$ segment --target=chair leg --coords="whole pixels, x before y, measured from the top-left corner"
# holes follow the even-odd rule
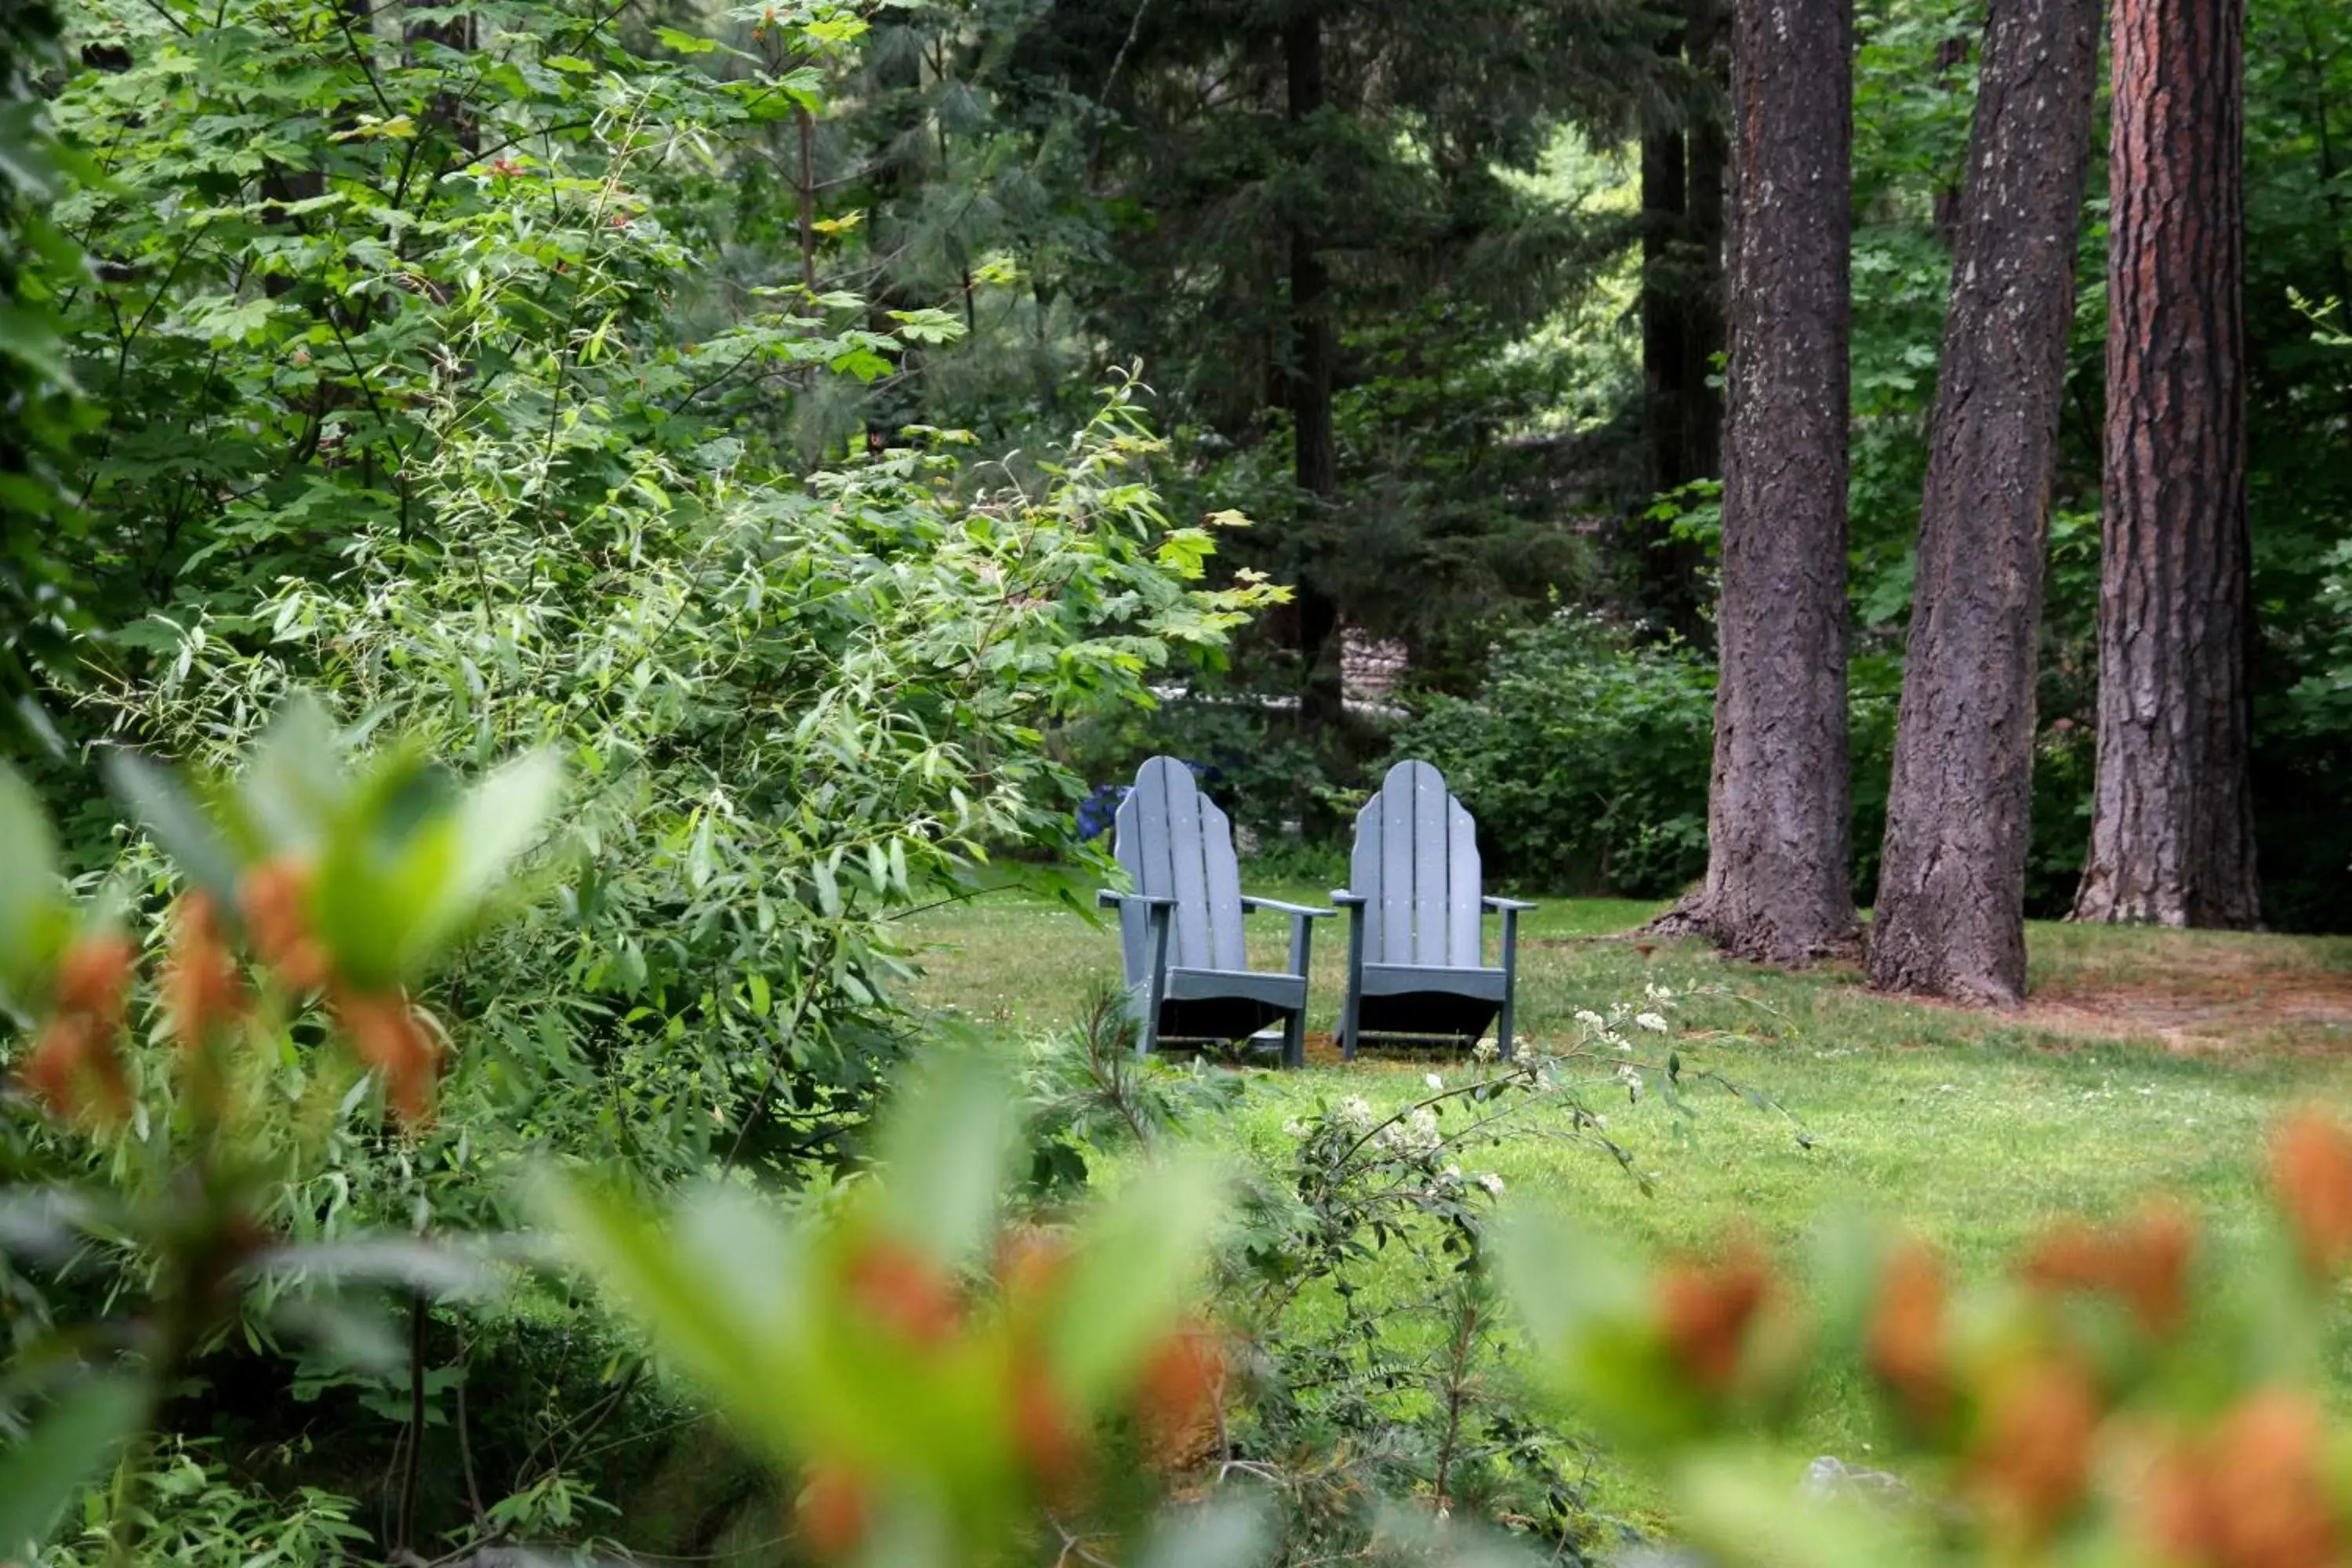
[[[1166,982],[1167,954],[1171,928],[1169,910],[1162,905],[1153,905],[1150,910],[1148,937],[1151,951],[1151,966],[1145,1001],[1145,1009],[1138,1041],[1138,1056],[1147,1057],[1156,1053]]]
[[[1307,916],[1293,915],[1289,957],[1291,973],[1304,979],[1308,976],[1311,965],[1312,920]],[[1284,1038],[1284,1064],[1286,1068],[1304,1068],[1304,1002],[1286,1021]]]
[[[1360,1009],[1360,997],[1365,937],[1365,912],[1362,904],[1350,905],[1349,912],[1349,924],[1348,970],[1339,1033],[1342,1061],[1353,1061],[1357,1052]]]
[[[1514,1013],[1516,995],[1516,942],[1517,911],[1507,909],[1503,913],[1502,966],[1504,973],[1505,994],[1497,1016],[1496,1028],[1498,1054],[1501,1060],[1507,1061],[1513,1058]]]

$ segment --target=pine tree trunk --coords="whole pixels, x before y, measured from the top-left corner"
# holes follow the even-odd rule
[[[1314,237],[1302,221],[1293,220],[1289,238],[1290,298],[1294,363],[1288,391],[1294,438],[1294,475],[1302,522],[1317,533],[1329,525],[1328,510],[1338,489],[1333,405],[1336,345],[1329,302],[1330,279]],[[1299,712],[1302,729],[1312,737],[1335,729],[1344,717],[1336,602],[1316,577],[1312,550],[1295,592],[1303,682]],[[1310,8],[1291,19],[1283,33],[1289,117],[1296,127],[1324,107],[1323,36],[1319,18]]]
[[[1666,923],[1702,931],[1735,954],[1793,963],[1849,947],[1853,937],[1846,696],[1846,577],[1852,0],[1739,0],[1735,17],[1732,110],[1738,132],[1730,316],[1731,349],[1723,499],[1718,686],[1705,887]]]
[[[2260,916],[2248,762],[2250,731],[2246,397],[2242,297],[2244,268],[2241,175],[2244,13],[2242,0],[2117,0],[2114,21],[2110,249],[2097,754],[2091,849],[2074,910],[2075,920],[2210,927],[2252,927]]]
[[[1954,227],[1955,258],[1931,433],[1908,647],[1868,970],[1873,985],[1983,1004],[2014,1005],[2025,993],[2024,880],[2030,834],[2036,663],[2050,504],[2074,291],[2074,263],[2096,78],[2100,0],[1991,0],[1965,181]]]

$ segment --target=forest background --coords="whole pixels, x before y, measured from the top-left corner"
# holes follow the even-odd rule
[[[802,467],[892,443],[908,424],[971,432],[980,454],[1036,453],[1083,416],[1108,371],[1136,366],[1168,447],[1152,471],[1171,516],[1247,515],[1222,558],[1297,590],[1244,636],[1226,669],[1179,682],[1177,701],[1056,741],[1091,785],[1163,749],[1216,767],[1227,804],[1272,847],[1287,829],[1326,842],[1397,736],[1382,714],[1341,703],[1342,641],[1380,654],[1420,715],[1403,739],[1457,774],[1506,872],[1582,890],[1670,893],[1703,870],[1723,312],[1725,16],[1601,3],[1566,7],[1018,5],[878,7],[836,48],[730,10],[631,5],[579,20],[614,56],[552,69],[563,8],[96,8],[78,22],[59,123],[112,182],[55,210],[58,247],[20,290],[62,311],[55,352],[92,397],[48,512],[12,491],[11,582],[105,631],[107,678],[134,683],[195,623],[231,636],[282,581],[329,579],[362,519],[417,532],[420,476],[473,410],[436,405],[429,375],[469,253],[440,224],[546,179],[634,93],[695,129],[639,159],[649,185],[604,217],[644,239],[635,287],[508,332],[634,334],[662,374],[549,415],[565,447],[643,441],[708,462]],[[2352,290],[2345,25],[2331,6],[2274,0],[2249,12],[2245,132],[2252,778],[2265,921],[2293,931],[2341,926],[2352,844],[2328,784],[2345,743],[2348,357],[2323,307]],[[1857,896],[1873,888],[1979,23],[1965,6],[1864,5],[1856,18],[1850,599]],[[2087,847],[2094,736],[2105,196],[2104,122],[2093,133],[2042,622],[2029,911],[2064,913]],[[752,324],[774,310],[822,321],[845,346],[820,371]],[[381,70],[331,44],[360,25],[389,48],[424,114],[389,112]],[[99,258],[94,276],[39,280],[78,242]],[[11,635],[38,672],[44,618],[17,616]],[[766,72],[803,84],[811,103],[744,89]],[[277,41],[261,52],[227,47],[239,17]],[[233,215],[182,198],[203,188],[247,198]]]
[[[1081,802],[1155,751],[1200,762],[1273,872],[1326,874],[1365,785],[1400,752],[1437,760],[1478,816],[1493,874],[1527,889],[1671,896],[1706,870],[1719,561],[1731,17],[1708,5],[999,3],[768,6],[667,0],[112,0],[1,11],[0,600],[15,763],[57,825],[58,864],[158,950],[178,940],[170,900],[205,875],[148,774],[100,772],[131,752],[257,780],[304,832],[418,832],[394,775],[422,754],[472,773],[540,747],[569,773],[559,878],[458,961],[383,960],[447,1032],[430,1124],[386,1126],[363,1080],[323,1068],[338,1025],[317,1007],[266,1021],[254,1218],[288,1245],[387,1234],[431,1244],[524,1226],[517,1173],[551,1155],[649,1195],[716,1173],[822,1197],[861,1157],[873,1099],[932,1025],[906,1012],[908,912],[973,891],[983,858],[1083,865]],[[344,1342],[269,1283],[210,1326],[161,1412],[151,1544],[280,1538],[285,1554],[591,1541],[614,1509],[642,1538],[704,1545],[758,1484],[719,1465],[634,1333],[556,1285],[461,1310],[424,1272]],[[2345,928],[2352,846],[2335,782],[2352,761],[2352,340],[2351,16],[2325,0],[2254,0],[2246,16],[2244,131],[2249,730],[2263,921],[2295,931]],[[1924,0],[1866,0],[1854,12],[1847,615],[1854,900],[1874,889],[1982,14]],[[5,1150],[12,1189],[101,1191],[116,1207],[13,1216],[5,1300],[13,1350],[149,1302],[187,1252],[168,1154],[199,1116],[162,1026],[129,1049],[138,1131],[86,1137],[11,1091]],[[2026,910],[2069,910],[2090,843],[2096,704],[2107,219],[2103,89],[2078,232],[2039,651]],[[1236,1276],[1352,1284],[1366,1211],[1472,1247],[1477,1204],[1442,1142],[1378,1154],[1344,1105],[1283,1130],[1296,1204],[1256,1215]],[[1392,1368],[1356,1306],[1281,1346],[1252,1452],[1373,1454],[1442,1500],[1454,1437],[1414,1399],[1350,1401]],[[1024,1087],[1047,1123],[1030,1184],[1059,1200],[1140,1118],[1094,1016]],[[1581,1451],[1510,1407],[1484,1428],[1487,1470],[1549,1497],[1495,1505],[1582,1551]],[[643,1472],[652,1453],[733,1489],[677,1531]],[[256,742],[308,689],[362,754],[396,736],[348,797],[315,709]],[[1374,1528],[1302,1483],[1297,1553]],[[22,860],[0,893],[47,909]],[[41,1391],[5,1384],[12,1433]],[[1675,1056],[1639,1082],[1671,1096]]]

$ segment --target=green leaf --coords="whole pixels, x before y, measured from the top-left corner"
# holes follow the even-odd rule
[[[1934,1510],[1885,1509],[1857,1499],[1814,1498],[1790,1485],[1785,1463],[1763,1454],[1704,1453],[1677,1466],[1672,1495],[1693,1543],[1735,1560],[1769,1562],[1778,1568],[1880,1568],[1884,1564],[1935,1562]],[[1769,1552],[1759,1552],[1759,1542],[1771,1542]]]
[[[477,919],[514,861],[541,838],[562,788],[562,768],[553,753],[541,750],[520,756],[497,769],[467,794],[454,816],[455,855],[451,864],[415,917],[404,959],[411,964],[423,964]]]
[[[1276,1560],[1278,1541],[1273,1511],[1262,1498],[1243,1496],[1171,1511],[1147,1541],[1137,1568],[1237,1568]]]
[[[35,1561],[73,1493],[100,1470],[142,1425],[149,1402],[143,1382],[123,1373],[94,1378],[64,1393],[23,1441],[0,1453],[0,1556]]]
[[[235,910],[238,868],[236,856],[209,819],[170,773],[133,752],[110,749],[100,755],[101,774],[119,801],[150,832],[191,884],[212,895],[225,910]]]
[[[572,74],[591,74],[597,68],[590,62],[572,55],[557,55],[548,57],[541,62],[550,68]]]
[[[313,858],[323,842],[327,829],[349,787],[341,764],[342,752],[332,721],[316,697],[302,692],[286,702],[249,759],[238,795],[261,842],[257,847],[265,853]]]
[[[958,1263],[976,1253],[992,1234],[1018,1129],[1012,1085],[1001,1065],[974,1051],[950,1051],[930,1059],[915,1073],[888,1116],[879,1142],[884,1173],[880,1213],[885,1226],[945,1263]]]
[[[13,770],[0,763],[0,999],[28,1009],[35,999],[27,994],[53,961],[71,915],[57,870],[57,847],[48,821],[29,784]]]
[[[661,26],[655,28],[656,37],[662,46],[679,54],[697,55],[714,51],[720,47],[715,40],[694,36],[667,26]]]
[[[800,1235],[749,1194],[728,1188],[708,1188],[663,1218],[649,1216],[624,1200],[561,1175],[547,1175],[537,1184],[533,1205],[563,1247],[631,1316],[646,1327],[665,1357],[710,1392],[733,1421],[777,1457],[794,1458],[792,1400],[776,1395],[794,1383],[787,1346],[799,1326],[796,1314],[804,1254]]]
[[[1091,1215],[1083,1228],[1050,1348],[1059,1383],[1084,1405],[1097,1407],[1156,1341],[1178,1325],[1222,1210],[1218,1181],[1204,1161],[1180,1161],[1139,1173],[1118,1197]]]

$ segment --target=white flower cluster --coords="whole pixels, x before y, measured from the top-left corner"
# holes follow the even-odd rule
[[[1384,1126],[1375,1137],[1376,1143],[1395,1152],[1409,1156],[1421,1156],[1433,1152],[1444,1142],[1436,1112],[1429,1107],[1419,1107],[1402,1119]]]
[[[1500,1197],[1505,1192],[1505,1183],[1499,1175],[1491,1172],[1466,1178],[1459,1165],[1448,1164],[1442,1173],[1442,1179],[1449,1184],[1475,1185],[1494,1196]]]
[[[1577,1010],[1573,1017],[1582,1030],[1588,1046],[1611,1047],[1629,1056],[1634,1049],[1630,1031],[1664,1035],[1671,1032],[1672,1026],[1667,1015],[1680,1005],[1672,988],[1648,983],[1643,987],[1644,1006],[1622,1000],[1612,1003],[1606,1015],[1588,1007]]]

